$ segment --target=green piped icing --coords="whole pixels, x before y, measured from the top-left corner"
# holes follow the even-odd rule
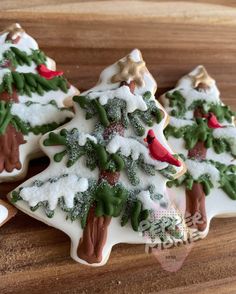
[[[155,166],[145,163],[143,155],[140,155],[137,160],[133,160],[131,156],[125,156],[118,151],[117,153],[113,154],[108,153],[106,150],[107,141],[103,141],[99,143],[95,143],[95,142],[88,138],[84,146],[79,145],[79,139],[81,134],[79,133],[78,129],[74,128],[70,130],[63,129],[58,133],[53,132],[49,133],[48,138],[45,139],[43,144],[46,146],[53,146],[57,145],[64,146],[64,150],[54,155],[54,162],[60,162],[67,155],[67,161],[66,163],[67,167],[71,167],[73,165],[84,155],[86,159],[86,165],[89,169],[94,170],[97,166],[102,171],[115,172],[119,172],[124,169],[126,173],[129,180],[132,185],[136,186],[140,183],[140,179],[138,175],[138,171],[139,169],[150,176],[154,176],[156,173]],[[169,166],[161,171],[160,171],[164,176],[168,178],[172,178],[172,174],[176,173],[176,171],[173,167]]]
[[[0,135],[2,135],[4,134],[9,123],[11,122],[12,118],[11,111],[10,113],[11,107],[11,103],[8,103],[4,101],[0,101]]]
[[[2,83],[0,85],[0,93],[5,91],[11,95],[13,91],[14,86],[18,92],[19,91],[20,95],[24,95],[32,97],[32,93],[37,93],[42,96],[46,92],[53,90],[55,91],[59,89],[65,93],[68,93],[69,86],[65,78],[62,76],[55,77],[49,80],[39,75],[40,74],[29,73],[9,72],[4,75]]]
[[[190,173],[188,172],[187,171],[184,175],[177,179],[167,182],[167,185],[170,189],[173,185],[179,187],[177,186],[185,185],[186,189],[188,190],[192,190],[193,183],[200,183],[202,184],[205,195],[209,195],[210,194],[210,190],[214,187],[212,181],[210,180],[210,176],[209,174],[205,174],[201,175],[198,179],[194,179]]]
[[[118,127],[117,133],[119,133],[119,125],[127,129],[130,125],[140,137],[144,134],[144,125],[150,127],[154,124],[162,122],[163,116],[163,112],[157,107],[155,102],[152,98],[151,92],[145,92],[143,95],[148,110],[144,111],[136,110],[131,114],[127,114],[126,103],[124,100],[115,98],[108,100],[107,104],[103,105],[99,102],[99,98],[92,100],[85,96],[75,96],[74,100],[85,112],[86,119],[90,119],[95,116],[99,120],[96,124],[94,133],[97,137],[88,136],[84,145],[79,144],[80,134],[77,128],[69,130],[63,129],[58,132],[53,132],[49,133],[43,144],[46,146],[53,146],[55,145],[63,147],[60,152],[54,154],[54,161],[59,162],[64,159],[67,167],[71,167],[83,156],[85,160],[86,166],[92,170],[98,167],[100,172],[107,172],[108,177],[122,170],[126,172],[130,181],[133,186],[137,186],[140,181],[139,176],[139,169],[143,172],[151,176],[155,176],[156,172],[155,166],[146,163],[142,154],[138,159],[134,160],[129,156],[125,156],[118,151],[114,155],[107,152],[106,147],[113,134],[109,134],[108,127],[112,124]],[[127,189],[119,182],[113,185],[106,181],[105,177],[96,181],[89,179],[89,187],[87,191],[75,194],[73,209],[68,209],[65,204],[63,196],[58,200],[58,206],[67,213],[67,218],[73,221],[79,219],[83,228],[85,227],[89,209],[94,206],[96,216],[102,216],[121,217],[121,225],[125,226],[129,221],[134,231],[140,231],[140,222],[147,220],[152,216],[152,221],[156,219],[152,210],[145,209],[145,206],[137,195],[143,190],[136,188]],[[158,203],[164,196],[155,192],[155,187],[146,187],[145,193],[148,189],[152,200]],[[48,203],[39,203],[45,210],[46,215],[49,217],[55,212],[48,212],[47,207]],[[22,200],[20,196],[20,190],[12,194],[14,201]],[[163,239],[163,232],[154,235]],[[170,230],[166,229],[165,234],[171,234]],[[172,172],[168,167],[165,173]],[[159,224],[165,221],[162,217]],[[38,209],[38,204],[37,206],[31,209]],[[106,137],[105,132],[108,133]]]
[[[31,54],[28,54],[24,51],[20,50],[16,47],[11,46],[8,50],[3,53],[3,59],[0,63],[3,64],[7,61],[9,61],[12,67],[18,68],[16,67],[18,66],[22,66],[24,65],[31,66],[32,62],[33,62],[37,65],[46,63],[46,56],[43,51],[42,51],[38,49],[34,50],[32,49],[31,48],[32,52]]]
[[[206,162],[213,165],[214,166],[218,169],[219,173],[219,186],[231,199],[236,200],[236,166],[232,164],[233,165],[226,165],[216,161],[210,160],[204,160],[201,162]],[[211,190],[214,186],[211,180],[211,175],[207,174],[202,174],[198,179],[194,179],[190,173],[188,172],[187,172],[179,178],[167,182],[167,186],[170,187],[174,186],[178,187],[182,185],[183,185],[189,190],[193,189],[192,188],[193,183],[201,183],[203,186],[204,191],[206,195],[209,195]]]
[[[25,122],[16,115],[12,115],[11,112],[12,103],[10,102],[0,101],[0,135],[4,135],[5,132],[8,125],[11,124],[15,127],[15,129],[25,135],[32,133],[36,135],[40,134],[44,134],[48,132],[53,130],[62,124],[68,122],[70,118],[66,118],[63,122],[59,123],[54,122],[47,124],[40,125],[32,127],[29,122]],[[54,102],[54,101],[49,102],[56,107],[57,107]],[[61,111],[62,111],[66,108],[57,108]],[[33,103],[28,102],[28,106],[29,106]]]
[[[205,101],[206,100],[200,100],[194,101],[187,109],[186,104],[186,98],[182,95],[180,91],[176,90],[175,91],[166,93],[166,98],[169,99],[169,106],[174,109],[172,109],[170,113],[173,117],[183,118],[188,110],[193,110],[197,108],[200,108],[204,114],[211,112],[216,116],[219,122],[223,122],[225,120],[231,123],[232,121],[232,117],[235,116],[235,112],[231,110],[229,106],[224,105]]]
[[[183,117],[187,110],[185,104],[186,100],[185,99],[182,95],[180,91],[176,90],[175,91],[171,93],[172,92],[167,92],[165,97],[169,99],[169,103],[170,107],[171,107],[175,108],[171,110],[171,115],[177,117]]]
[[[206,148],[213,148],[216,153],[220,154],[224,152],[230,152],[235,158],[234,150],[232,149],[228,139],[226,138],[215,138],[213,135],[213,129],[208,127],[206,119],[197,118],[195,122],[191,125],[185,126],[180,128],[170,125],[168,125],[164,131],[164,133],[167,139],[171,136],[178,138],[183,138],[185,142],[185,146],[187,150],[194,148],[198,141],[203,141]]]
[[[102,181],[98,186],[95,193],[96,207],[95,212],[96,216],[100,216],[104,215],[116,217],[120,215],[126,201],[128,192],[123,186],[118,184],[114,186],[109,185],[106,181]]]
[[[112,123],[121,122],[126,129],[129,125],[129,124],[133,127],[134,131],[137,136],[143,136],[145,132],[144,125],[151,127],[155,123],[160,123],[163,118],[162,112],[156,105],[155,101],[151,100],[151,92],[148,91],[143,94],[143,98],[147,106],[147,111],[136,110],[132,113],[127,114],[126,107],[126,103],[121,99],[116,98],[114,99],[110,99],[106,105],[101,105],[98,99],[90,99],[86,96],[76,96],[72,99],[78,103],[81,108],[85,110],[86,119],[90,119],[96,115],[101,123],[104,127],[108,127]]]
[[[66,219],[73,221],[79,220],[83,229],[85,227],[88,214],[90,207],[96,202],[95,216],[104,216],[121,217],[121,225],[124,226],[130,221],[132,227],[134,231],[141,231],[146,234],[148,231],[153,238],[159,237],[166,239],[167,235],[171,232],[164,229],[164,236],[163,234],[163,230],[152,236],[153,232],[150,228],[146,228],[144,232],[140,227],[140,222],[147,220],[150,224],[154,222],[160,221],[160,224],[164,225],[166,223],[166,219],[162,218],[156,221],[155,216],[151,210],[144,209],[142,202],[136,196],[142,191],[138,189],[132,190],[127,190],[120,182],[115,185],[110,185],[107,181],[103,180],[99,184],[94,180],[90,179],[87,191],[83,192],[75,192],[73,208],[68,208],[65,203],[63,194],[58,200],[58,207],[66,213]],[[30,209],[34,211],[41,207],[48,218],[54,217],[55,210],[50,210],[48,201],[42,201]],[[58,181],[62,177],[67,177],[69,174],[65,174],[58,177],[49,179],[45,181],[34,181],[31,186],[35,186],[39,187],[49,182],[54,183]],[[149,191],[152,199],[158,203],[163,197],[163,195],[154,193],[154,186],[146,187]],[[21,192],[24,186],[13,192],[11,200],[14,203],[22,201]],[[175,222],[173,218],[171,222]]]

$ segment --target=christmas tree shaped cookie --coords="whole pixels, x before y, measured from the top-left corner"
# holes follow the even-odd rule
[[[38,141],[41,135],[59,126],[73,117],[73,113],[71,108],[66,108],[64,102],[68,102],[78,91],[68,83],[63,74],[63,72],[55,71],[55,62],[46,56],[39,48],[35,40],[27,34],[18,24],[14,24],[1,33],[0,38],[0,182],[19,179],[25,176],[29,159],[39,156],[40,152]]]
[[[70,237],[72,242],[71,255],[74,260],[85,264],[100,265],[104,264],[109,257],[112,246],[118,243],[157,243],[182,239],[186,237],[185,227],[180,213],[169,200],[166,194],[166,182],[184,172],[184,166],[180,158],[174,154],[168,145],[163,134],[163,130],[167,121],[167,114],[161,106],[155,99],[156,83],[146,67],[139,50],[134,50],[130,54],[104,70],[100,76],[99,83],[93,88],[73,98],[75,105],[76,116],[71,122],[55,131],[45,135],[41,140],[41,146],[43,150],[51,159],[51,165],[43,172],[27,181],[10,193],[9,198],[20,210],[42,221],[63,231]]]
[[[14,217],[17,211],[16,208],[4,201],[0,199],[0,227],[13,217]]]
[[[198,66],[192,72],[180,79],[176,87],[162,96],[161,100],[167,111],[170,115],[170,122],[165,130],[165,134],[168,138],[168,142],[174,147],[175,151],[182,155],[188,171],[180,178],[169,182],[167,186],[172,187],[169,193],[177,195],[179,200],[186,201],[186,210],[187,216],[198,220],[194,222],[190,221],[190,225],[198,229],[203,237],[208,233],[209,226],[211,218],[215,216],[230,215],[236,214],[236,162],[235,158],[236,154],[236,129],[234,125],[234,114],[229,107],[223,104],[220,98],[220,94],[215,82],[209,75],[203,66]],[[178,195],[182,195],[181,199]]]

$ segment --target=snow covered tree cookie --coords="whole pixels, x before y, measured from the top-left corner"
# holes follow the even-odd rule
[[[170,115],[170,122],[165,130],[165,134],[171,146],[174,146],[175,151],[182,155],[187,168],[187,173],[178,179],[169,182],[167,186],[172,187],[170,193],[182,196],[184,202],[186,198],[186,210],[187,216],[197,216],[198,222],[190,222],[190,225],[199,229],[203,238],[208,232],[209,226],[211,218],[218,215],[232,215],[236,214],[236,175],[236,129],[234,125],[234,114],[229,107],[223,104],[220,98],[220,94],[215,82],[209,75],[203,66],[198,66],[191,72],[179,80],[176,87],[162,96],[161,100],[167,111]]]
[[[45,135],[41,140],[41,146],[43,150],[51,159],[51,165],[40,174],[28,180],[9,194],[9,198],[18,208],[31,216],[65,232],[71,239],[71,257],[75,260],[84,264],[103,265],[108,259],[112,246],[118,243],[157,243],[182,239],[186,237],[185,227],[180,213],[171,203],[166,194],[166,183],[169,179],[173,179],[184,171],[184,167],[180,158],[174,154],[168,145],[163,134],[163,129],[166,125],[167,115],[163,108],[155,99],[156,83],[146,67],[139,50],[135,49],[127,56],[105,69],[101,74],[98,84],[91,89],[74,98],[76,117],[67,125]]]
[[[0,182],[13,180],[17,180],[23,177],[26,173],[29,159],[39,156],[40,152],[38,141],[41,135],[56,128],[73,117],[73,112],[71,108],[72,102],[66,109],[65,102],[68,104],[71,99],[78,91],[72,86],[68,82],[64,77],[63,72],[55,71],[55,62],[46,56],[39,48],[35,40],[26,33],[19,24],[13,24],[0,34]]]
[[[13,217],[15,216],[17,211],[16,208],[4,201],[0,199],[0,227]]]

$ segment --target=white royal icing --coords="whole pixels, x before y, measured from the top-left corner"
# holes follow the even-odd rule
[[[206,236],[209,230],[210,222],[213,217],[221,215],[228,216],[236,216],[236,210],[235,201],[230,198],[220,187],[220,174],[217,168],[210,162],[187,159],[185,163],[188,171],[196,181],[202,175],[207,174],[214,185],[206,199],[207,226],[204,232],[200,232],[201,238]],[[210,84],[210,88],[204,91],[197,91],[194,87],[193,83],[195,75],[198,75],[202,66],[197,66],[194,70],[181,78],[174,89],[167,93],[172,93],[177,90],[180,91],[185,99],[185,106],[188,108],[193,102],[201,100],[207,103],[212,103],[224,105],[220,98],[220,93],[213,78]],[[236,129],[234,124],[223,122],[222,124],[227,127],[213,129],[213,136],[216,138],[223,138],[228,140],[232,153],[236,154]],[[213,160],[225,164],[225,165],[236,164],[235,158],[228,152],[217,154],[213,148],[207,148],[206,160]],[[186,195],[185,186],[169,188],[167,193],[174,195],[173,200],[176,205],[179,209],[186,207]],[[194,109],[189,109],[184,115],[184,120],[170,116],[170,125],[179,128],[190,125],[194,123]],[[175,138],[171,136],[168,139],[169,144],[174,148],[176,152],[183,154],[186,158],[188,155],[188,151],[185,146],[184,138]],[[171,115],[172,108],[169,104],[169,98],[168,100],[165,93],[161,98],[161,99],[167,111]]]
[[[0,204],[0,225],[7,219],[8,215],[8,209],[4,206]]]
[[[113,90],[109,90],[101,92],[92,92],[87,95],[91,99],[95,99],[99,96],[99,102],[103,105],[107,104],[107,102],[111,99],[117,98],[120,99],[124,100],[126,102],[127,110],[128,113],[131,113],[138,109],[142,111],[146,111],[147,110],[147,106],[142,96],[132,94],[128,86],[123,86],[121,87]]]
[[[117,135],[111,139],[106,148],[106,150],[110,153],[115,153],[119,150],[123,155],[127,157],[131,155],[131,156],[133,160],[137,160],[141,154],[142,155],[143,155],[145,163],[153,165],[158,169],[162,169],[168,166],[168,164],[164,162],[161,162],[157,160],[151,158],[148,148],[137,140],[135,139],[122,137],[122,136]]]
[[[12,114],[17,116],[23,120],[24,121],[30,124],[32,127],[50,123],[54,122],[59,123],[63,122],[66,118],[71,118],[74,116],[73,112],[65,109],[60,110],[56,106],[49,104],[43,105],[36,103],[29,106],[26,105],[21,103],[15,103],[12,107],[11,112]]]
[[[72,174],[65,177],[62,177],[56,181],[51,183],[49,181],[40,186],[35,185],[31,187],[25,187],[22,189],[20,194],[23,200],[28,201],[29,205],[32,207],[38,204],[39,202],[48,201],[49,209],[54,210],[58,203],[58,198],[63,197],[66,205],[68,208],[72,208],[74,203],[75,194],[78,192],[85,192],[88,188],[88,181],[86,178],[82,178],[78,179],[78,176]]]
[[[79,258],[77,254],[77,248],[83,233],[79,222],[73,222],[65,219],[65,213],[58,207],[56,207],[54,216],[50,219],[39,209],[32,213],[29,207],[33,200],[35,205],[41,198],[49,201],[54,198],[52,207],[55,207],[59,197],[64,193],[61,192],[68,183],[64,183],[57,187],[50,187],[49,194],[46,189],[48,184],[44,184],[41,191],[37,190],[37,199],[31,196],[33,191],[28,189],[37,189],[32,187],[33,180],[40,180],[44,181],[59,174],[76,174],[76,177],[81,178],[92,179],[98,181],[99,177],[99,169],[96,168],[92,171],[85,166],[85,158],[81,157],[76,163],[69,168],[65,166],[68,159],[66,155],[61,162],[57,163],[53,161],[53,157],[56,153],[64,150],[64,146],[44,146],[43,143],[48,135],[44,135],[41,140],[41,147],[51,160],[50,166],[40,174],[28,180],[21,185],[27,196],[23,196],[25,201],[18,201],[15,206],[34,217],[65,232],[71,239],[72,244],[71,249],[71,257],[76,261],[87,264],[87,262]],[[138,169],[137,175],[141,182],[135,188],[130,182],[125,171],[121,171],[119,181],[127,190],[139,189],[140,193],[136,196],[143,204],[146,209],[161,211],[161,216],[169,216],[176,217],[181,223],[182,221],[178,211],[173,207],[166,194],[166,185],[167,179],[157,170],[155,176],[150,176]],[[130,112],[136,109],[147,109],[141,96],[147,91],[151,92],[151,99],[155,100],[154,95],[156,88],[156,84],[153,78],[147,70],[144,74],[144,86],[135,88],[134,94],[128,93],[128,87],[124,86],[118,91],[119,83],[111,84],[111,77],[118,72],[119,68],[116,62],[104,70],[100,76],[99,83],[91,89],[81,94],[83,96],[88,95],[92,100],[102,93],[101,104],[107,103],[108,100],[124,94],[124,100],[132,99],[128,107]],[[125,132],[124,137],[116,135],[111,139],[106,148],[109,153],[113,153],[119,150],[125,155],[131,155],[133,159],[137,159],[141,153],[144,157],[146,162],[154,165],[159,169],[166,167],[167,163],[157,161],[151,158],[147,147],[141,143],[150,128],[145,126],[146,131],[144,136],[139,138],[141,140],[134,139],[136,136],[133,129],[129,127]],[[119,243],[145,243],[148,241],[137,232],[134,231],[129,223],[123,227],[120,224],[120,218],[113,217],[108,228],[107,240],[103,250],[103,258],[101,263],[92,265],[101,265],[106,262],[111,251],[112,246]],[[63,127],[69,130],[77,127],[78,131],[77,138],[79,145],[84,145],[87,139],[91,140],[96,143],[99,142],[98,134],[94,133],[94,128],[98,118],[96,117],[86,120],[84,111],[75,103],[74,107],[76,112],[75,118],[66,125],[54,131],[58,134]],[[168,150],[173,153],[164,136],[163,129],[166,123],[167,116],[164,110],[164,118],[159,124],[155,124],[152,128],[157,136],[160,143]],[[166,203],[165,209],[159,207],[159,203],[150,198],[150,194],[147,189],[151,185],[155,187],[155,192],[159,193],[163,195],[162,203]],[[129,54],[134,61],[141,61],[141,56],[140,51],[136,49]],[[70,203],[72,203],[73,195],[76,191],[75,185],[70,183]],[[156,102],[157,106],[163,109],[159,103]],[[54,192],[59,190],[59,194]],[[156,242],[160,242],[159,238]]]
[[[70,86],[67,93],[60,90],[44,92],[43,97],[36,93],[32,93],[32,97],[28,97],[27,95],[19,95],[18,97],[19,103],[13,104],[11,110],[12,114],[20,117],[24,121],[30,123],[31,127],[54,122],[59,123],[63,122],[67,118],[73,118],[73,112],[66,110],[61,111],[49,104],[44,105],[54,100],[59,108],[65,107],[64,103],[74,95],[78,94],[78,90],[72,86]],[[16,180],[25,176],[27,169],[29,159],[37,157],[42,153],[40,150],[38,141],[40,136],[29,133],[30,134],[23,136],[27,143],[20,145],[20,160],[22,164],[22,168],[18,170],[14,169],[11,173],[4,171],[0,174],[0,182]],[[21,32],[19,41],[15,45],[9,42],[5,42],[8,32],[4,32],[0,37],[0,60],[2,60],[4,52],[6,51],[11,47],[15,47],[22,51],[26,52],[28,55],[32,54],[32,50],[39,49],[37,42],[25,32]],[[25,73],[28,72],[37,73],[36,64],[32,62],[31,66],[24,65],[20,66],[17,66],[16,71]],[[51,59],[47,57],[46,64],[49,69],[55,70],[55,62]],[[10,70],[6,68],[0,68],[0,84],[4,75],[10,72]],[[29,108],[24,104],[30,101],[38,104],[32,104]],[[21,26],[17,24],[19,28]]]

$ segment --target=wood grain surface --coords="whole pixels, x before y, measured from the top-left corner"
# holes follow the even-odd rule
[[[186,2],[178,1],[118,1],[20,0],[0,0],[0,30],[13,22],[20,22],[29,33],[37,39],[42,49],[50,56],[56,60],[59,68],[64,71],[71,82],[82,90],[87,89],[95,84],[101,69],[127,54],[133,48],[137,47],[141,50],[149,68],[158,83],[158,95],[175,85],[177,79],[197,65],[204,64],[212,76],[217,80],[224,102],[236,109],[236,7],[236,1],[215,0]],[[76,263],[69,257],[70,241],[62,232],[47,226],[19,212],[17,216],[0,229],[0,293],[25,293],[168,293],[236,293],[236,219],[217,219],[212,222],[210,232],[206,239],[196,243],[181,269],[175,273],[170,273],[163,270],[153,255],[145,254],[144,245],[119,245],[114,247],[108,264],[100,268],[90,268]],[[45,158],[31,162],[28,177],[32,176],[45,168],[49,162]],[[1,198],[20,183],[0,184],[0,194]]]

